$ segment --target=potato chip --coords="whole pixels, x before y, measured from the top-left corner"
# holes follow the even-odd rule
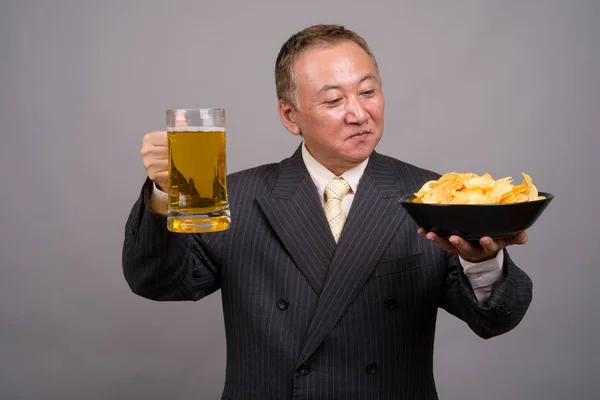
[[[525,173],[522,173],[523,177],[524,177],[523,182],[527,185],[529,189],[528,194],[528,200],[530,201],[535,200],[539,197],[537,188],[533,185],[531,177]]]
[[[501,199],[499,203],[503,204],[516,202],[516,200],[517,196],[522,195],[527,193],[528,189],[526,185],[524,184],[519,184],[521,185],[514,186],[510,192],[502,198]]]
[[[477,176],[473,177],[465,182],[464,183],[464,187],[468,189],[473,189],[478,188],[484,190],[489,190],[493,188],[495,184],[495,182],[489,173],[487,173],[482,176]]]
[[[419,191],[415,194],[417,198],[419,198],[423,197],[426,193],[430,191],[431,187],[430,186],[431,184],[436,182],[435,180],[431,180],[431,181],[426,182]]]
[[[474,188],[476,189],[468,189],[456,192],[453,198],[450,199],[449,204],[481,204],[485,203],[487,199],[487,195],[485,193],[483,189]]]
[[[489,195],[491,204],[500,203],[501,199],[505,197],[511,193],[513,189],[512,178],[506,177],[496,181]]]
[[[523,179],[520,185],[513,185],[511,176],[496,180],[487,172],[480,176],[474,173],[462,173],[450,172],[443,175],[438,179],[426,182],[415,195],[413,202],[432,204],[504,204],[538,200],[546,198],[540,195],[531,178],[528,174],[522,173]]]
[[[448,203],[452,197],[454,192],[453,185],[454,181],[445,181],[438,185],[433,189],[426,193],[423,197],[423,202],[428,203],[432,203],[441,204]]]
[[[444,175],[436,181],[431,181],[430,188],[434,188],[446,182],[452,181],[452,188],[455,190],[459,190],[463,188],[465,182],[472,178],[476,177],[476,174],[470,173],[462,174],[451,172]]]

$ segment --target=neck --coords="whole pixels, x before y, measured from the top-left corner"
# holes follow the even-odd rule
[[[323,159],[310,150],[307,146],[306,148],[307,150],[315,160],[330,171],[337,176],[340,176],[347,171],[361,163],[359,162],[349,162],[330,161],[326,159]]]

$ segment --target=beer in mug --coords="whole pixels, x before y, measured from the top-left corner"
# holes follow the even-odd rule
[[[225,230],[230,224],[226,178],[226,153],[225,114],[223,109],[174,109],[167,111],[167,131],[169,151],[169,197],[167,213],[167,228],[173,232],[190,233],[213,232]]]

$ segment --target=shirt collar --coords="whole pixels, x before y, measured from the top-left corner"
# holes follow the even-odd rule
[[[319,192],[320,197],[324,199],[324,194],[325,188],[330,180],[336,177],[336,175],[321,164],[310,154],[303,142],[302,147],[302,154],[303,160],[308,171]],[[341,177],[345,179],[351,187],[352,193],[356,193],[358,185],[368,163],[369,158],[364,160],[364,161],[343,173]]]

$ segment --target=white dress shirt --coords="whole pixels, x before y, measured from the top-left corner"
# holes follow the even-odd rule
[[[489,298],[493,284],[502,277],[503,253],[501,250],[496,257],[490,260],[478,263],[473,263],[465,260],[459,257],[463,270],[469,281],[480,304],[485,303]],[[322,205],[326,204],[324,193],[327,183],[337,176],[321,164],[311,155],[304,144],[302,146],[302,156],[306,167],[317,189]],[[368,163],[368,158],[362,162],[341,175],[349,184],[351,188],[350,192],[343,197],[342,204],[342,210],[347,216],[354,198],[360,180]],[[155,212],[166,214],[168,199],[168,195],[160,190],[155,185],[150,200],[149,208]]]

